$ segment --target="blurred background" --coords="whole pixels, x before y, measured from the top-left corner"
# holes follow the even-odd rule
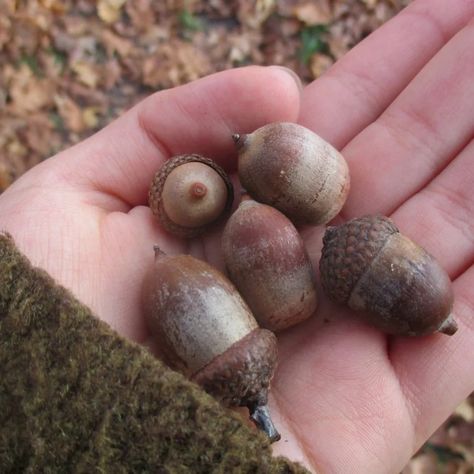
[[[100,0],[0,0],[0,193],[31,166],[95,132],[150,93],[188,82],[216,71],[249,64],[280,64],[292,68],[306,84],[318,77],[351,48],[407,5],[411,0]],[[404,469],[403,474],[474,474],[474,396],[470,395]]]

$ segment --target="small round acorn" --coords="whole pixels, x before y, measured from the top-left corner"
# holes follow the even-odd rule
[[[267,405],[268,390],[277,360],[277,349],[276,338],[272,332],[259,327],[249,308],[231,282],[220,272],[208,264],[189,255],[168,256],[155,246],[155,260],[144,281],[143,294],[144,311],[151,331],[166,362],[173,368],[180,371],[226,406],[248,406],[251,418],[259,428],[266,432],[271,441],[277,441],[280,437],[271,420]]]
[[[197,154],[177,155],[167,161],[154,177],[149,190],[149,204],[152,211],[157,217],[164,228],[169,232],[180,237],[191,238],[199,235],[206,231],[209,227],[222,219],[230,213],[234,195],[231,181],[223,169],[212,160]]]
[[[309,129],[294,123],[279,122],[268,124],[247,135],[234,134],[233,138],[239,155],[238,169],[240,181],[249,194],[257,201],[273,206],[282,212],[296,224],[322,225],[328,222],[339,213],[346,200],[350,186],[349,169],[342,155],[331,145]]]
[[[273,331],[283,330],[307,319],[315,312],[317,305],[317,297],[313,269],[301,237],[291,221],[277,209],[250,199],[244,199],[226,223],[222,239],[222,245],[225,263],[229,276],[251,309],[260,326]]]
[[[455,334],[457,325],[451,314],[453,305],[453,292],[451,282],[448,275],[436,260],[422,248],[400,233],[398,229],[390,219],[382,216],[366,216],[351,220],[340,226],[328,228],[323,239],[324,244],[320,264],[321,281],[324,291],[333,301],[344,304],[357,311],[371,324],[389,334],[407,336],[420,336],[438,331],[448,335]]]

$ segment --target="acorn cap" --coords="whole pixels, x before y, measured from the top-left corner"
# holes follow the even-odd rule
[[[355,310],[371,324],[389,334],[408,336],[420,336],[438,331],[450,335],[456,333],[457,326],[451,314],[454,296],[450,278],[434,257],[421,247],[399,232],[390,219],[380,216],[367,216],[352,220],[338,227],[328,229],[324,238],[324,244],[320,265],[322,286],[327,295],[334,301],[345,304]]]
[[[179,237],[190,238],[196,237],[230,213],[234,196],[233,185],[227,173],[216,163],[212,160],[197,154],[185,154],[176,156],[165,162],[155,175],[152,181],[148,195],[149,205],[153,213],[158,219],[163,227],[169,232]],[[227,192],[225,203],[221,208],[215,210],[220,214],[216,218],[213,214],[209,219],[206,215],[204,224],[195,226],[191,223],[190,225],[183,225],[172,220],[166,211],[163,199],[163,193],[168,176],[178,167],[193,162],[200,163],[208,166],[214,170],[223,181]],[[196,183],[193,188],[197,200],[205,198],[208,190],[200,183]]]
[[[338,227],[328,227],[323,238],[323,247],[320,262],[320,273],[321,283],[324,291],[333,301],[344,304],[348,301],[353,289],[361,277],[367,270],[374,258],[383,247],[388,237],[392,234],[400,232],[389,218],[382,216],[365,216],[360,218],[353,219]]]
[[[277,362],[277,341],[275,335],[269,330],[257,328],[233,345],[222,354],[216,357],[207,365],[196,373],[191,379],[197,383],[207,392],[227,406],[245,406],[249,408],[251,419],[256,423],[258,427],[266,432],[272,441],[278,440],[279,436],[272,423],[266,406],[270,382]]]

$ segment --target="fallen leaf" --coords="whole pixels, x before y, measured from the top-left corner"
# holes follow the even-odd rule
[[[82,120],[85,126],[90,129],[95,128],[98,126],[99,122],[100,108],[96,107],[86,107],[82,112]]]
[[[17,111],[22,113],[38,111],[52,104],[52,95],[54,88],[54,83],[46,79],[37,78],[27,65],[22,65],[19,70],[14,73],[10,80],[9,89],[9,95],[11,99],[12,105]]]
[[[473,422],[474,420],[474,407],[470,404],[468,399],[466,399],[456,408],[454,413],[462,418],[466,421],[469,422]]]
[[[108,56],[113,56],[114,53],[118,53],[122,57],[126,57],[130,54],[133,49],[133,45],[131,41],[125,38],[120,37],[109,30],[105,29],[102,34],[102,38],[105,47],[107,51]]]
[[[333,60],[328,56],[320,53],[316,53],[311,56],[310,60],[309,65],[310,70],[314,78],[318,78],[333,65]]]
[[[294,13],[295,17],[307,25],[310,26],[321,24],[327,24],[331,22],[333,18],[332,16],[331,7],[328,0],[320,0],[317,2],[308,2],[294,7]]]
[[[126,0],[99,0],[97,7],[98,17],[103,21],[108,24],[116,22],[120,18],[122,6],[126,3]]]
[[[71,64],[71,68],[76,74],[80,82],[87,86],[91,88],[96,88],[98,84],[100,78],[96,68],[91,64],[83,61],[79,61]]]
[[[403,470],[401,474],[435,474],[438,472],[437,467],[437,461],[435,456],[431,453],[425,453],[419,455],[412,459],[409,465]]]
[[[1,193],[10,185],[12,181],[12,177],[10,171],[11,167],[6,163],[0,163],[0,193]]]
[[[77,133],[81,132],[85,129],[85,125],[81,108],[69,97],[60,95],[56,95],[54,98],[57,109],[59,114],[64,121],[67,129]]]
[[[59,14],[62,14],[66,11],[67,7],[67,3],[61,0],[40,0],[41,4],[47,9]]]

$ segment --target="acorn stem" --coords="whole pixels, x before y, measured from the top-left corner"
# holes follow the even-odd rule
[[[451,313],[449,315],[439,328],[438,331],[447,335],[452,335],[457,331],[458,327],[458,326]]]
[[[268,407],[267,405],[252,405],[254,406],[249,406],[250,418],[260,430],[264,431],[267,435],[272,443],[280,440],[281,436],[276,429],[271,418]]]

